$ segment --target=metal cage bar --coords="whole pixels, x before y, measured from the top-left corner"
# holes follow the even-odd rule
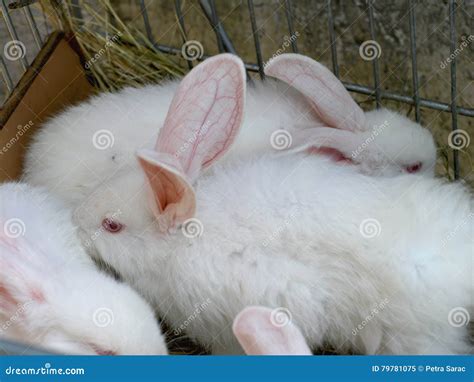
[[[290,0],[285,0],[285,8],[287,21],[288,25],[288,29],[290,34],[290,40],[292,48],[293,53],[298,53],[298,50],[296,40],[296,39],[292,37],[295,35],[294,27],[293,22],[293,14],[292,1]]]
[[[151,26],[149,19],[148,11],[145,2],[145,0],[140,0],[140,10],[142,17],[145,29],[145,32],[148,39],[156,48],[157,45],[154,39]]]
[[[235,48],[232,42],[221,23],[217,14],[217,10],[215,10],[215,21],[214,19],[211,7],[211,3],[209,3],[209,0],[200,0],[200,4],[203,11],[206,17],[213,27],[213,29],[215,24],[215,28],[222,42],[224,51],[237,55]]]
[[[217,15],[217,11],[216,6],[214,0],[208,0],[209,5],[211,10],[211,14],[212,26],[216,35],[217,42],[219,51],[221,53],[225,51],[224,46],[221,35],[219,31],[220,22]]]
[[[376,104],[377,108],[380,108],[381,104],[380,76],[380,71],[378,58],[376,54],[372,62],[373,68],[373,72],[375,92],[375,96]],[[371,40],[376,41],[375,32],[374,17],[373,4],[373,0],[367,0],[368,5],[369,25]]]
[[[412,63],[412,76],[413,96],[415,107],[415,118],[417,122],[420,122],[421,117],[420,112],[419,86],[418,77],[417,67],[416,36],[416,21],[415,12],[416,0],[409,0],[408,4],[409,10],[410,36],[411,55]]]
[[[13,24],[12,20],[10,16],[8,8],[6,5],[5,0],[1,0],[0,4],[0,8],[2,12],[4,19],[6,25],[10,36],[12,40],[14,40],[19,41],[19,39],[16,29]],[[19,60],[25,72],[27,70],[28,66],[28,60],[27,62],[26,56],[22,56]]]
[[[329,34],[331,47],[331,58],[332,62],[333,72],[335,76],[339,78],[339,69],[337,57],[337,51],[335,31],[334,24],[334,20],[332,12],[332,2],[331,0],[327,0],[328,23]]]
[[[12,92],[14,87],[12,79],[7,67],[2,57],[0,57],[0,67],[2,74],[2,76],[6,85],[8,92]]]
[[[33,36],[38,49],[41,49],[43,42],[43,41],[40,34],[35,20],[32,14],[31,9],[29,5],[28,5],[24,7],[23,6],[23,11]]]
[[[263,61],[262,56],[260,43],[259,39],[255,13],[253,1],[252,0],[248,0],[248,5],[249,13],[254,41],[256,52],[258,67],[258,71],[261,78],[263,79],[265,78]]]
[[[180,27],[182,32],[183,38],[183,42],[184,44],[187,40],[187,35],[185,27],[184,19],[181,7],[181,1],[179,0],[175,0],[175,9]],[[188,68],[191,70],[193,67],[192,61],[190,60],[186,60],[187,62]]]
[[[451,107],[452,130],[453,132],[457,130],[457,108],[456,99],[457,95],[456,72],[456,55],[454,54],[456,49],[456,21],[455,17],[456,5],[456,0],[449,0],[449,14],[450,36],[450,52],[452,60],[451,61],[450,71],[451,73]],[[457,179],[459,178],[459,160],[458,153],[457,149],[453,149],[453,160],[454,178]]]

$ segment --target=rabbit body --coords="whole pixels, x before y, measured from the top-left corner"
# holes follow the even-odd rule
[[[0,222],[4,228],[0,235],[0,334],[4,337],[43,347],[50,350],[73,354],[166,354],[167,350],[153,312],[147,303],[129,287],[98,271],[78,239],[76,230],[72,223],[70,214],[63,204],[52,198],[43,190],[22,184],[8,183],[0,186]]]
[[[202,223],[201,236],[190,238],[194,231],[186,224],[174,234],[159,232],[147,200],[148,189],[140,172],[124,174],[91,193],[75,213],[83,240],[88,240],[103,218],[121,208],[119,219],[126,228],[117,234],[106,232],[95,240],[91,252],[114,268],[152,303],[169,323],[179,328],[183,323],[188,334],[217,353],[240,352],[230,327],[232,320],[244,306],[257,304],[288,309],[310,345],[316,347],[329,344],[339,351],[353,351],[365,353],[406,354],[464,353],[469,351],[466,328],[451,326],[447,319],[451,310],[460,307],[471,308],[472,284],[472,196],[463,186],[420,176],[407,175],[391,178],[373,178],[358,173],[349,167],[342,167],[325,158],[300,154],[293,157],[262,156],[216,166],[196,183],[198,227]]]
[[[117,172],[137,166],[135,154],[138,149],[152,147],[163,124],[170,104],[179,82],[174,81],[161,85],[150,85],[139,89],[127,88],[117,93],[105,93],[64,111],[46,123],[34,138],[34,141],[27,153],[24,178],[28,183],[46,187],[66,201],[79,202],[89,191],[106,178],[113,177]],[[279,152],[271,146],[271,133],[279,129],[291,130],[292,126],[303,121],[308,110],[306,103],[296,91],[283,84],[269,82],[265,84],[259,83],[248,90],[246,109],[243,125],[235,143],[230,150],[226,159],[246,156],[255,152]]]

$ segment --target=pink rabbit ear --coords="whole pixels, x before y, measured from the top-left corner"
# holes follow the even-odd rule
[[[316,153],[320,149],[331,149],[338,153],[340,159],[345,159],[352,160],[364,142],[364,137],[360,134],[354,132],[331,128],[329,127],[312,127],[295,131],[292,135],[292,149],[288,150],[287,153],[291,153],[304,151],[308,149],[316,149]],[[337,155],[329,155],[333,156],[337,157]]]
[[[139,161],[147,176],[153,192],[160,216],[165,228],[182,222],[193,215],[195,210],[195,196],[191,185],[200,173],[201,169],[206,168],[227,152],[235,138],[242,122],[245,102],[245,69],[241,60],[232,54],[221,54],[208,59],[196,67],[182,80],[172,101],[166,119],[157,139],[155,150],[140,150],[138,154]]]
[[[273,322],[273,311],[265,307],[255,306],[250,306],[241,311],[235,319],[233,325],[233,332],[246,353],[250,355],[310,355],[312,354],[302,334],[298,328],[290,322],[283,325],[279,322]]]
[[[316,61],[302,55],[289,53],[280,55],[271,60],[265,67],[265,73],[269,76],[277,78],[285,82],[304,94],[320,120],[317,125],[323,124],[327,126],[351,131],[362,130],[365,124],[365,118],[363,110],[358,106],[347,91],[342,83],[333,75],[331,71]]]

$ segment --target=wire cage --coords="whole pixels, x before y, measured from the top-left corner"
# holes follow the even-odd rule
[[[381,78],[380,53],[376,53],[370,60],[372,68],[372,85],[342,81],[349,91],[367,96],[375,100],[376,107],[380,107],[384,99],[412,106],[414,110],[414,118],[419,122],[421,118],[421,109],[431,109],[451,113],[451,129],[455,135],[458,128],[458,116],[474,117],[474,108],[467,105],[459,105],[458,98],[457,69],[457,58],[460,48],[456,16],[460,1],[448,0],[444,7],[450,42],[450,55],[444,65],[449,68],[450,102],[442,102],[421,96],[417,59],[417,19],[415,11],[417,0],[407,0],[408,15],[402,22],[409,24],[409,43],[406,49],[411,61],[411,91],[407,94],[383,89],[383,82]],[[51,31],[50,23],[52,18],[58,18],[57,14],[45,12],[45,7],[36,7],[37,0],[1,0],[0,4],[4,23],[2,38],[5,42],[0,65],[3,81],[0,93],[6,98],[13,90],[16,83],[28,67]],[[232,39],[226,31],[214,0],[199,0],[199,7],[215,33],[218,52],[227,52],[239,54],[234,45]],[[262,53],[260,33],[261,26],[255,9],[262,4],[249,0],[240,6],[247,8],[251,30],[246,33],[252,36],[255,53],[256,62],[246,62],[247,72],[253,72],[264,78],[264,66],[266,58]],[[317,20],[327,24],[329,40],[328,44],[331,54],[331,67],[336,76],[340,76],[340,63],[337,46],[339,37],[335,28],[335,18],[341,5],[336,1],[326,0],[318,2],[318,6],[324,6],[325,20]],[[150,4],[142,0],[136,2],[139,7],[145,36],[158,52],[173,55],[182,55],[183,47],[166,45],[156,40],[153,34],[153,21],[149,11]],[[377,42],[379,37],[374,19],[374,10],[377,3],[373,0],[366,0],[364,6],[368,23],[365,49],[379,49]],[[294,10],[298,3],[290,0],[286,0],[277,4],[284,9],[285,19],[281,31],[295,37],[295,19]],[[175,0],[174,5],[176,20],[182,32],[183,42],[188,40],[186,29],[188,21],[182,9],[183,5],[180,0]],[[80,0],[72,0],[67,3],[68,11],[80,24],[84,17]],[[450,145],[453,176],[457,179],[460,173],[459,148],[454,145]],[[297,39],[289,38],[289,50],[299,52]],[[49,3],[59,8],[63,2],[54,0]],[[462,42],[469,44],[474,37],[470,35]],[[469,0],[463,3],[463,7],[473,7]],[[69,28],[66,23],[59,21],[63,29]],[[193,64],[189,59],[185,65],[190,69]],[[208,56],[202,54],[197,58],[204,59]],[[454,140],[466,138],[454,136]]]
[[[441,6],[444,12],[440,16],[444,21],[449,39],[449,56],[443,64],[446,68],[445,81],[449,88],[449,101],[444,102],[427,97],[422,97],[418,61],[417,28],[421,18],[415,12],[416,6],[423,7],[415,0],[404,0],[408,15],[399,21],[409,27],[409,39],[405,47],[411,69],[410,91],[403,93],[384,88],[383,84],[378,40],[380,36],[375,20],[376,0],[360,0],[363,4],[364,13],[359,16],[367,20],[366,31],[361,48],[367,47],[370,57],[366,60],[371,67],[371,83],[343,81],[344,86],[351,92],[365,96],[374,101],[377,108],[387,101],[408,105],[413,109],[415,121],[420,122],[422,118],[422,110],[434,110],[450,114],[450,139],[454,142],[464,138],[463,144],[449,144],[453,178],[459,179],[461,167],[459,157],[459,152],[469,144],[469,134],[459,128],[459,116],[470,118],[468,126],[472,126],[474,107],[468,104],[459,104],[458,61],[462,45],[468,52],[474,45],[467,47],[474,39],[472,33],[460,42],[457,16],[460,8],[474,10],[474,1],[446,0]],[[75,34],[87,20],[81,0],[51,0],[47,2],[52,8],[44,7],[44,1],[34,0],[0,0],[3,26],[0,30],[2,55],[0,59],[0,68],[2,79],[0,94],[5,101],[9,97],[52,31],[59,28],[66,32]],[[149,9],[151,5],[143,0],[136,0],[134,4],[138,7],[143,31],[137,38],[150,51],[182,59],[187,49],[194,49],[190,46],[189,21],[183,9],[183,1],[168,2],[174,9],[177,24],[181,34],[183,46],[174,46],[161,42],[153,33],[154,18]],[[254,61],[244,60],[250,82],[265,78],[264,67],[268,58],[263,53],[261,37],[263,19],[259,19],[258,10],[263,2],[248,0],[238,4],[248,15],[250,30],[245,33],[250,37],[246,43],[253,45]],[[341,78],[340,39],[336,26],[336,19],[343,5],[341,1],[321,0],[315,2],[322,11],[316,22],[325,25],[329,41],[325,42],[330,55],[330,66],[336,77]],[[239,54],[232,35],[226,30],[225,21],[228,16],[220,13],[221,4],[213,0],[195,0],[196,4],[215,35],[215,51]],[[280,0],[273,3],[284,12],[279,27],[283,35],[289,35],[284,50],[299,53],[299,41],[291,36],[297,35],[295,9],[300,6],[300,1]],[[181,69],[167,69],[169,73],[180,75],[194,66],[196,60],[205,60],[209,55],[199,51],[199,55],[185,60]],[[65,10],[79,27],[76,29],[50,9]],[[18,353],[18,345],[7,343],[3,347],[4,351]],[[25,348],[23,354],[37,354],[36,350]],[[85,69],[92,69],[87,67],[87,59],[92,57],[84,55]],[[114,13],[115,2],[111,2],[110,13]],[[126,26],[118,24],[117,29]]]

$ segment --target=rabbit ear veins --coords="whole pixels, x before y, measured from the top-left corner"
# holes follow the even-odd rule
[[[202,167],[207,167],[224,154],[229,148],[236,136],[242,122],[245,99],[245,70],[241,60],[230,54],[222,54],[209,59],[196,67],[183,79],[173,99],[163,126],[158,137],[156,145],[156,151],[172,155],[178,160],[186,174],[193,180]]]
[[[352,131],[363,130],[365,123],[365,116],[363,111],[352,98],[343,85],[331,71],[316,61],[308,57],[302,55],[289,53],[280,55],[271,60],[265,67],[265,73],[269,76],[274,77],[285,82],[305,95],[317,116],[319,125],[323,124],[330,127]]]
[[[208,167],[228,151],[238,132],[242,121],[245,102],[245,71],[242,61],[235,56],[228,54],[222,54],[208,59],[196,67],[182,80],[172,101],[163,126],[159,133],[154,152],[150,150],[141,150],[138,154],[139,161],[146,174],[152,189],[159,214],[165,214],[159,218],[163,221],[167,221],[173,225],[181,222],[194,215],[195,197],[191,186],[202,169]]]
[[[250,306],[241,311],[235,319],[233,325],[233,332],[246,353],[250,355],[310,355],[312,354],[302,334],[298,328],[290,322],[283,325],[272,322],[272,310],[268,308],[259,306]]]

